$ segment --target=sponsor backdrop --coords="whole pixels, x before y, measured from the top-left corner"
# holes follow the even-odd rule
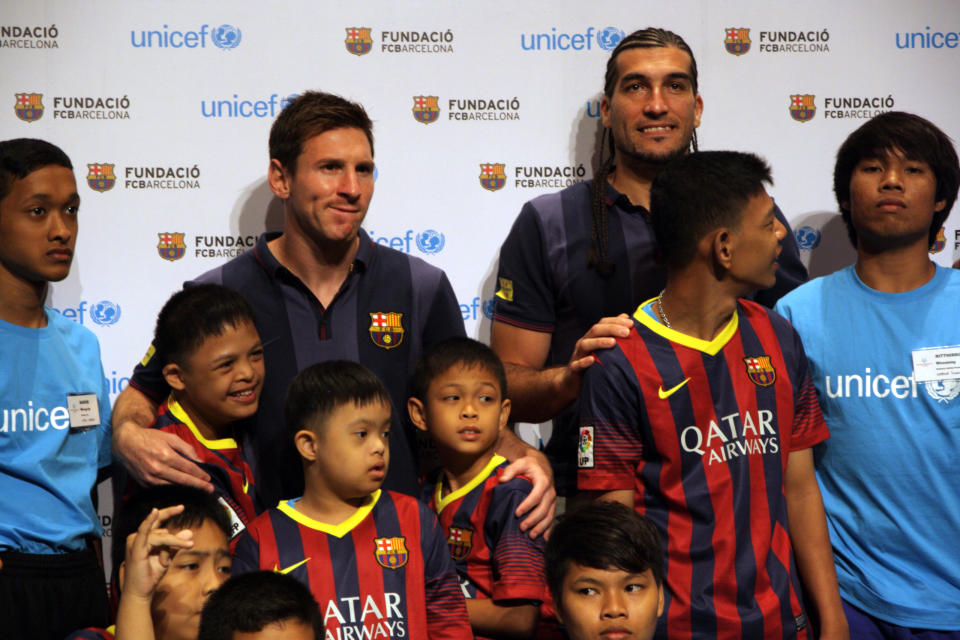
[[[701,148],[749,150],[765,155],[775,171],[772,194],[790,220],[812,275],[822,275],[851,262],[852,254],[831,191],[832,158],[842,138],[873,115],[893,108],[923,114],[956,139],[960,136],[956,107],[960,100],[960,13],[954,0],[927,0],[904,13],[900,4],[814,1],[803,4],[685,0],[669,3],[615,1],[534,3],[390,2],[347,3],[171,1],[65,3],[51,1],[6,3],[0,11],[0,138],[41,137],[61,145],[74,162],[82,199],[80,236],[71,277],[53,287],[48,304],[98,334],[112,393],[120,392],[148,344],[158,308],[182,282],[247,250],[263,230],[280,228],[283,213],[266,185],[268,129],[274,117],[297,92],[310,88],[334,91],[364,104],[375,122],[377,183],[365,228],[379,242],[422,258],[446,270],[457,293],[468,333],[488,340],[498,248],[524,201],[591,177],[599,128],[599,100],[606,59],[624,33],[655,24],[684,35],[697,57],[705,107],[699,134]],[[933,260],[947,266],[960,257],[960,231],[954,214],[934,247]]]

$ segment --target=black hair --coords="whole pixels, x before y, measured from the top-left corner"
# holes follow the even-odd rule
[[[850,203],[850,183],[853,171],[857,164],[864,159],[879,159],[891,152],[901,152],[907,159],[924,162],[929,165],[936,178],[936,190],[935,201],[946,200],[946,206],[940,211],[934,213],[929,233],[929,245],[934,244],[938,232],[948,216],[956,199],[960,182],[960,165],[957,153],[950,138],[930,121],[911,113],[892,111],[877,116],[862,125],[849,135],[838,150],[834,173],[834,190],[852,245],[857,246],[857,236],[851,220]]]
[[[412,395],[421,401],[425,400],[429,385],[434,379],[455,366],[484,368],[494,375],[500,387],[501,399],[507,399],[507,380],[503,364],[490,347],[478,341],[464,337],[454,337],[442,341],[432,346],[421,358],[415,368],[412,379]]]
[[[125,557],[127,537],[136,532],[142,523],[154,508],[159,509],[182,504],[185,508],[182,512],[159,523],[160,527],[175,530],[198,528],[206,521],[210,521],[220,529],[229,540],[231,530],[230,519],[224,506],[212,495],[200,490],[180,485],[164,485],[146,488],[137,488],[133,493],[121,506],[115,517],[112,532],[112,570],[115,577]],[[115,583],[119,587],[118,579]]]
[[[594,176],[591,188],[592,229],[591,234],[591,246],[587,267],[596,269],[601,276],[607,277],[611,276],[615,265],[607,260],[608,230],[607,218],[606,189],[607,179],[614,166],[613,135],[609,128],[604,128],[601,135],[598,170]],[[634,32],[623,38],[611,53],[607,63],[604,84],[604,94],[608,100],[612,98],[618,77],[617,57],[624,51],[636,48],[651,48],[674,47],[688,54],[690,58],[690,73],[694,97],[698,92],[698,72],[695,57],[691,49],[681,36],[671,31],[654,27],[649,27]],[[695,129],[691,141],[691,151],[699,150]],[[608,145],[610,149],[610,155],[605,157]]]
[[[73,169],[71,161],[62,149],[44,140],[29,138],[20,138],[0,141],[0,200],[6,197],[9,193],[15,180],[24,178],[31,173],[39,169],[53,165]]]
[[[187,287],[172,295],[159,312],[155,330],[155,344],[159,361],[163,365],[173,362],[183,366],[192,353],[209,337],[222,335],[228,325],[234,329],[247,322],[255,326],[253,309],[240,293],[221,285],[201,284]]]
[[[304,428],[318,429],[337,408],[351,402],[361,406],[382,402],[392,408],[390,395],[380,379],[369,369],[354,361],[340,360],[315,364],[301,371],[291,383],[286,396],[284,411],[285,424],[291,437]]]
[[[291,576],[271,571],[259,571],[230,577],[214,592],[203,606],[199,628],[198,640],[232,640],[235,632],[257,632],[272,624],[294,621],[300,622],[313,629],[315,638],[322,638],[324,631],[322,617],[315,599],[307,587]]]
[[[754,154],[731,151],[707,151],[688,154],[675,160],[658,173],[651,186],[650,209],[656,240],[668,267],[676,269],[685,266],[691,262],[696,252],[697,243],[710,231],[723,226],[738,228],[743,212],[750,198],[763,192],[765,183],[772,183],[770,169],[764,160]]]
[[[372,157],[374,146],[372,123],[364,108],[359,104],[333,94],[315,91],[305,91],[286,106],[277,117],[271,128],[269,138],[269,158],[278,160],[283,167],[292,174],[295,174],[297,159],[302,152],[304,144],[310,139],[327,131],[340,128],[356,128],[363,131],[369,143]]]
[[[601,500],[566,513],[559,518],[546,544],[545,562],[548,585],[557,608],[561,606],[563,581],[572,563],[600,570],[617,569],[633,574],[641,574],[650,569],[658,586],[663,583],[665,559],[660,533],[652,522],[623,504]]]

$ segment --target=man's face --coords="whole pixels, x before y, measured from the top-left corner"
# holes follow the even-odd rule
[[[602,570],[571,563],[561,586],[561,600],[556,610],[565,625],[571,640],[649,640],[655,633],[658,618],[663,610],[664,603],[662,586],[657,584],[650,569],[638,575],[614,568]]]
[[[601,115],[604,126],[611,129],[619,160],[629,159],[646,164],[661,165],[688,150],[695,130],[699,125],[703,105],[700,96],[694,94],[690,55],[676,47],[629,48],[616,56],[617,78],[611,97],[604,97],[601,102]]]
[[[374,188],[373,172],[374,162],[369,142],[364,132],[358,128],[339,128],[326,131],[307,140],[296,162],[296,171],[292,174],[276,160],[271,160],[270,185],[275,194],[286,201],[288,226],[285,232],[320,247],[348,245],[356,240],[358,231],[368,209]]]
[[[922,242],[926,246],[934,212],[942,210],[946,204],[944,200],[936,201],[936,177],[930,166],[924,161],[907,159],[900,151],[892,151],[879,158],[865,158],[854,167],[850,181],[850,202],[842,204],[851,211],[851,221],[856,232],[859,246],[867,245],[878,249]]]
[[[14,180],[8,194],[0,203],[0,274],[31,283],[63,280],[69,274],[78,228],[79,197],[73,171],[65,167],[50,165],[36,170],[21,179]]]
[[[157,585],[151,604],[151,611],[157,640],[196,640],[198,633],[201,610],[207,599],[230,575],[232,562],[226,534],[210,520],[205,520],[201,526],[193,529],[193,547],[177,551],[171,559],[167,572]]]
[[[750,198],[742,215],[739,228],[731,232],[735,241],[730,269],[730,277],[748,284],[750,290],[768,288],[774,285],[776,280],[777,260],[781,250],[781,242],[786,232],[784,225],[774,216],[774,203],[765,191]]]

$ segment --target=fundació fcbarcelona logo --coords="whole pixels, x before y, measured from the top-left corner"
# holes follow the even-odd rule
[[[185,233],[173,232],[160,232],[158,235],[158,243],[157,248],[159,256],[164,259],[170,261],[176,261],[183,257],[187,248],[185,242]]]
[[[816,95],[808,94],[794,94],[790,96],[790,104],[789,109],[791,117],[798,122],[806,122],[812,119],[816,113],[816,109],[814,101]]]
[[[371,36],[372,29],[365,27],[347,27],[346,32],[345,46],[348,52],[358,56],[367,54],[371,51],[373,44],[373,40]]]
[[[32,122],[38,120],[44,114],[44,106],[42,103],[43,94],[35,93],[17,93],[15,96],[15,112],[18,118],[26,122]]]
[[[483,188],[490,191],[495,191],[500,189],[506,184],[505,163],[484,163],[480,165],[481,172],[479,176],[480,183]]]
[[[412,109],[413,116],[416,121],[425,124],[429,124],[438,120],[440,112],[438,102],[439,96],[414,96],[413,101],[414,105]]]
[[[941,252],[944,248],[946,244],[945,228],[942,226],[939,230],[936,236],[934,241],[931,245],[929,249],[929,254],[935,254]]]
[[[115,164],[99,163],[88,163],[88,169],[87,182],[90,188],[99,192],[104,192],[113,188],[116,182],[116,177],[114,173]]]
[[[751,42],[749,35],[750,28],[727,28],[725,31],[726,36],[724,40],[726,51],[731,54],[738,56],[745,54],[750,50]]]

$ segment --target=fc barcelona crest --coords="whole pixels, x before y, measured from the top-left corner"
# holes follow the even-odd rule
[[[725,47],[728,53],[738,56],[745,54],[750,50],[751,42],[749,35],[749,29],[745,28],[729,28],[725,30],[726,36],[724,41]]]
[[[500,189],[506,184],[505,164],[499,163],[485,163],[480,165],[481,169],[481,173],[479,179],[482,187],[493,192]]]
[[[88,164],[88,169],[87,182],[91,189],[100,192],[104,192],[112,189],[116,181],[116,177],[114,174],[114,164],[98,163]]]
[[[451,555],[457,561],[465,559],[469,555],[472,544],[472,530],[455,527],[450,526],[448,530],[448,536],[447,540]]]
[[[157,247],[159,256],[164,259],[170,261],[174,261],[182,258],[186,250],[186,245],[184,241],[185,233],[174,233],[164,232],[157,235],[159,239]]]
[[[771,362],[770,356],[764,355],[760,356],[743,358],[746,368],[746,372],[750,380],[757,385],[765,387],[772,385],[776,379],[776,372]]]
[[[806,122],[812,119],[816,113],[816,109],[814,101],[816,95],[804,94],[795,94],[790,96],[790,106],[789,108],[791,116],[794,120],[801,122]]]
[[[369,332],[372,340],[376,345],[386,349],[391,349],[400,345],[403,339],[404,331],[402,324],[402,313],[394,312],[374,312],[370,313],[371,321]]]
[[[944,248],[946,244],[946,240],[944,227],[941,226],[934,241],[931,245],[929,249],[929,253],[933,254],[941,252]]]
[[[439,117],[440,109],[438,105],[438,96],[414,96],[413,101],[414,105],[412,111],[415,120],[424,124],[429,124],[435,122]]]
[[[404,566],[408,559],[408,553],[405,546],[405,537],[393,537],[391,538],[375,538],[375,553],[378,563],[385,568],[393,569],[397,569]]]
[[[367,54],[371,50],[373,42],[371,35],[371,28],[357,27],[346,28],[346,34],[345,45],[348,52],[358,56]]]
[[[15,112],[18,118],[26,122],[32,122],[37,120],[44,114],[44,106],[42,103],[42,94],[32,93],[17,93],[15,96]]]

